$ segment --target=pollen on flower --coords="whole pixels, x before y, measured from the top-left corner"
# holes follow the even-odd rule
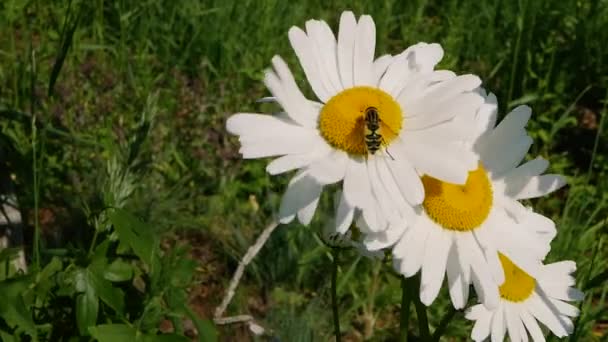
[[[499,288],[501,298],[513,302],[520,302],[529,298],[535,288],[535,279],[515,265],[512,261],[499,252],[499,256],[505,275],[505,281]]]
[[[347,89],[332,97],[323,107],[319,116],[319,130],[326,141],[335,148],[343,150],[350,154],[359,155],[366,155],[368,151],[365,141],[365,113],[367,109],[372,107],[377,110],[380,121],[380,127],[378,132],[381,136],[385,146],[389,145],[399,133],[402,127],[403,116],[400,105],[394,100],[392,96],[381,90],[373,87],[360,86]]]
[[[493,202],[492,188],[486,172],[481,163],[476,170],[470,171],[466,183],[461,185],[444,182],[426,175],[422,176],[422,181],[425,191],[425,197],[423,206],[428,216],[439,225],[445,229],[457,231],[470,231],[476,229],[485,221],[489,214]]]

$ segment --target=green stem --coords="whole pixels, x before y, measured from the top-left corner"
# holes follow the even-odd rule
[[[420,274],[415,277],[409,278],[408,283],[408,289],[413,299],[414,304],[418,320],[419,326],[420,339],[423,341],[430,341],[430,337],[431,338],[428,324],[428,320],[427,316],[426,307],[420,300],[418,292],[420,280]]]
[[[337,279],[339,256],[339,250],[334,248],[332,253],[333,257],[333,262],[331,283],[332,299],[332,305],[333,317],[335,340],[336,342],[340,342],[341,340],[340,325],[338,308],[337,289]]]
[[[33,176],[33,180],[34,214],[34,232],[33,245],[34,261],[37,269],[40,269],[40,234],[39,211],[39,195],[38,162],[37,139],[36,116],[32,114],[31,130],[32,128],[32,160]]]
[[[438,342],[445,331],[449,323],[453,318],[456,313],[456,311],[453,306],[450,305],[448,310],[444,315],[441,320],[438,326],[435,330],[432,337],[432,340]]]
[[[90,246],[88,253],[90,257],[91,256],[95,247],[99,232],[98,228],[96,225],[95,230]]]
[[[408,342],[408,332],[410,311],[411,297],[408,290],[408,282],[405,277],[401,277],[401,287],[402,295],[400,317],[400,336],[399,340],[404,342]]]

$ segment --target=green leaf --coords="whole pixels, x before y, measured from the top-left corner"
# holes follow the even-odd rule
[[[17,338],[13,334],[5,332],[6,331],[0,331],[0,340],[4,342],[19,342]]]
[[[188,316],[193,322],[197,330],[199,336],[199,340],[207,342],[213,342],[217,341],[217,331],[215,328],[215,326],[211,320],[204,320],[199,317],[189,306],[185,306],[185,310]]]
[[[97,320],[99,305],[99,301],[96,295],[94,290],[90,289],[86,292],[78,294],[76,300],[76,318],[77,324],[80,334],[84,336],[88,335],[88,328],[93,326],[96,324]]]
[[[21,248],[16,248],[8,247],[10,248],[5,248],[1,250],[0,251],[0,261],[3,262],[7,261],[11,261],[19,256],[19,252],[21,251]]]
[[[124,292],[120,289],[113,287],[112,283],[105,279],[104,279],[102,275],[97,273],[93,270],[89,269],[88,275],[90,283],[101,300],[122,316],[124,309]]]
[[[110,215],[110,219],[114,226],[118,234],[121,241],[127,243],[133,250],[135,254],[150,266],[154,266],[159,263],[157,262],[155,253],[156,241],[155,236],[148,226],[126,211],[119,209],[115,209]]]
[[[605,270],[605,271],[599,274],[594,277],[584,286],[584,290],[587,291],[596,287],[600,286],[604,286],[608,281],[608,270]]]
[[[27,291],[29,286],[32,282],[32,276],[25,276],[17,279],[14,278],[0,282],[0,292],[2,295],[2,300],[0,300],[0,317],[2,317],[8,326],[12,328],[18,328],[34,338],[37,336],[36,328],[32,318],[31,308],[25,305],[23,298],[23,294]]]
[[[117,259],[109,265],[105,270],[104,274],[104,278],[112,282],[119,282],[126,281],[130,280],[133,276],[133,269],[132,265],[126,262],[121,259]]]
[[[84,6],[81,7],[75,17],[71,10],[71,6],[68,6],[68,8],[64,22],[63,28],[61,45],[51,72],[48,88],[48,95],[49,97],[53,95],[54,86],[72,43],[74,34],[78,26],[79,20]]]
[[[137,333],[136,329],[130,326],[123,324],[106,324],[104,325],[99,325],[94,327],[90,327],[89,331],[92,336],[100,342],[132,342],[135,340]]]

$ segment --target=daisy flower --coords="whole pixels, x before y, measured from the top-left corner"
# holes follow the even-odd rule
[[[239,136],[242,146],[240,150],[244,158],[278,157],[267,166],[267,171],[274,175],[297,169],[282,199],[279,214],[280,223],[288,223],[297,216],[301,223],[308,224],[313,216],[324,186],[342,181],[343,195],[340,202],[336,223],[339,232],[344,232],[349,228],[356,210],[362,210],[371,230],[384,230],[386,223],[413,216],[412,206],[422,203],[425,193],[418,171],[443,180],[461,184],[465,182],[468,171],[476,167],[476,158],[472,153],[453,144],[466,132],[466,125],[457,125],[454,117],[475,111],[483,102],[483,98],[473,90],[480,85],[480,79],[472,75],[457,76],[453,72],[433,69],[443,56],[443,51],[439,44],[418,43],[398,55],[374,58],[376,39],[375,24],[370,16],[364,15],[357,21],[352,11],[341,14],[337,39],[325,21],[307,20],[305,30],[293,26],[289,31],[289,39],[317,100],[309,100],[303,95],[286,63],[277,55],[272,60],[273,69],[265,72],[264,83],[285,112],[275,116],[253,113],[236,113],[227,120],[228,131]]]
[[[496,308],[490,309],[478,304],[468,310],[465,317],[475,322],[471,337],[476,341],[481,341],[491,336],[491,341],[503,341],[505,334],[509,335],[511,342],[528,341],[528,332],[534,341],[545,341],[544,335],[537,322],[538,321],[547,326],[557,337],[564,337],[570,334],[573,328],[571,317],[578,316],[579,310],[574,306],[566,302],[583,300],[583,294],[571,286],[575,285],[575,280],[570,274],[577,270],[574,261],[563,261],[542,266],[538,276],[534,278],[518,267],[506,256],[499,254],[499,258],[504,270],[505,280],[500,287],[500,302]]]
[[[520,164],[533,141],[524,130],[532,112],[528,106],[517,107],[505,117],[495,128],[497,108],[495,95],[489,94],[480,109],[472,114],[474,119],[468,144],[479,157],[478,167],[469,173],[465,185],[452,184],[426,174],[421,177],[426,195],[421,207],[416,212],[417,218],[408,227],[404,224],[392,227],[381,233],[373,233],[365,222],[361,222],[363,231],[369,234],[366,240],[369,249],[383,248],[393,244],[392,253],[395,268],[407,278],[421,270],[420,300],[429,306],[436,298],[446,273],[452,302],[456,309],[463,308],[468,298],[469,285],[472,281],[479,298],[489,307],[497,307],[499,298],[498,287],[505,279],[498,256],[498,252],[510,258],[517,265],[530,274],[536,275],[539,270],[541,260],[548,251],[550,241],[555,235],[555,224],[549,219],[532,212],[517,201],[542,196],[554,191],[565,184],[564,177],[557,175],[541,175],[549,165],[546,160],[539,158]]]

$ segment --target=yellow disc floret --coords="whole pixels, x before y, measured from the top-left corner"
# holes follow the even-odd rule
[[[500,294],[503,299],[513,302],[520,302],[529,298],[532,294],[535,287],[535,281],[532,277],[515,265],[512,261],[499,252],[499,256],[505,275],[505,280],[499,289]]]
[[[401,130],[403,117],[400,105],[394,100],[392,96],[377,88],[362,86],[347,89],[334,96],[325,104],[320,113],[319,120],[319,130],[328,143],[334,147],[355,155],[366,155],[368,151],[365,141],[365,113],[367,109],[373,108],[377,110],[380,121],[380,128],[378,132],[382,137],[385,146],[391,143]]]
[[[425,198],[423,206],[428,216],[434,221],[445,229],[457,231],[470,231],[475,229],[485,221],[491,209],[493,197],[491,184],[481,163],[476,170],[469,172],[467,180],[465,184],[461,185],[444,182],[426,175],[421,178],[425,189]]]

